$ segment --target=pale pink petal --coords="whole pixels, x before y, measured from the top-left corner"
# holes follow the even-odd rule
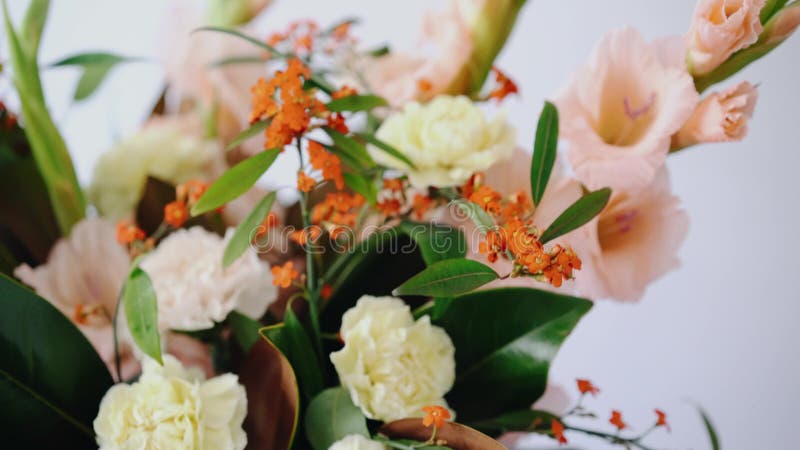
[[[757,88],[748,82],[742,82],[734,87],[719,93],[712,93],[701,102],[689,120],[673,138],[672,149],[678,149],[701,143],[737,141],[741,140],[746,136],[748,128],[748,122],[752,117],[758,97]]]

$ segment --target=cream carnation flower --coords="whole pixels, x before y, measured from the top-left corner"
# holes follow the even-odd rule
[[[211,328],[215,323],[224,320],[231,311],[236,310],[252,318],[259,318],[264,314],[269,304],[276,298],[277,292],[271,282],[272,276],[267,264],[260,261],[254,252],[247,252],[226,269],[222,268],[222,256],[232,231],[224,239],[199,227],[193,227],[189,229],[178,230],[163,240],[159,246],[142,261],[141,266],[152,279],[158,302],[159,329],[196,330]]]
[[[367,417],[387,422],[409,417],[421,417],[423,405],[447,405],[443,397],[452,387],[455,377],[455,350],[451,340],[443,329],[431,325],[429,317],[425,316],[415,322],[408,306],[398,298],[362,296],[355,307],[344,313],[340,334],[345,344],[343,349],[330,355],[343,386],[349,390],[353,401]]]
[[[446,187],[461,185],[475,172],[486,170],[495,163],[509,158],[515,149],[515,131],[502,115],[488,120],[483,112],[466,97],[440,96],[425,105],[414,102],[407,104],[402,112],[389,117],[376,132],[377,138],[397,148],[414,163],[417,169],[411,169],[405,164],[373,146],[367,148],[377,163],[406,172],[413,187],[424,188],[429,186]]]
[[[202,127],[198,119],[179,117],[152,121],[139,132],[118,144],[100,157],[94,169],[92,182],[88,192],[90,199],[103,215],[113,220],[117,220],[129,216],[135,208],[144,188],[148,175],[176,185],[192,179],[210,180],[224,165],[223,154],[216,141],[201,139]]]
[[[186,369],[172,356],[165,355],[163,368],[151,359],[143,363],[143,373],[138,382],[131,384],[117,384],[108,391],[101,402],[98,415],[93,424],[100,450],[167,449],[173,450],[190,449],[236,450],[245,449],[247,438],[242,426],[247,410],[246,390],[238,383],[237,375],[225,374],[205,381],[200,370]]]
[[[379,442],[370,439],[361,435],[349,435],[331,445],[328,450],[386,450],[385,446]]]

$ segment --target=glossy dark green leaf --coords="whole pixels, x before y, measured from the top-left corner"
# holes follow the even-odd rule
[[[560,419],[555,415],[545,411],[526,409],[522,410],[507,412],[496,417],[468,424],[472,427],[488,434],[495,436],[510,432],[531,432],[550,429],[552,419]]]
[[[374,205],[377,201],[378,190],[375,184],[372,180],[356,174],[347,172],[343,174],[343,176],[346,186],[356,193],[362,195],[370,204]]]
[[[258,227],[267,215],[271,208],[276,197],[276,193],[272,192],[263,197],[251,212],[236,228],[233,235],[227,245],[223,254],[222,263],[223,268],[227,268],[247,250],[251,243],[253,234],[257,231]]]
[[[442,315],[433,323],[444,328],[452,340],[456,349],[456,380],[453,388],[446,397],[450,406],[458,412],[459,420],[469,423],[490,419],[506,412],[530,407],[545,391],[550,364],[561,345],[584,314],[590,310],[592,303],[588,300],[527,288],[505,288],[479,291],[454,298]]]
[[[388,102],[384,98],[374,95],[352,95],[332,100],[325,107],[332,112],[354,112],[371,110],[378,107],[387,106]]]
[[[369,437],[369,432],[366,423],[366,418],[358,407],[353,404],[349,392],[342,387],[328,389],[318,394],[310,403],[305,415],[305,425],[306,435],[314,450],[327,450],[334,443],[349,435],[355,434]]]
[[[330,128],[325,127],[324,130],[332,140],[335,148],[346,154],[358,163],[361,168],[368,168],[372,167],[376,164],[369,155],[364,145],[352,138]]]
[[[394,147],[370,134],[358,134],[359,138],[360,138],[379,149],[385,152],[394,158],[399,160],[404,163],[409,167],[413,169],[416,168],[412,161],[399,150]]]
[[[240,196],[253,186],[256,182],[272,165],[280,153],[280,149],[273,149],[264,151],[239,163],[221,175],[208,189],[205,193],[192,208],[191,213],[195,216],[218,208]]]
[[[499,278],[498,274],[491,268],[477,261],[460,258],[435,262],[422,271],[405,282],[393,291],[393,295],[414,295],[436,297],[450,297],[468,292]]]
[[[291,307],[287,307],[282,328],[276,329],[266,336],[279,348],[291,363],[297,376],[301,391],[306,400],[310,400],[322,390],[324,386],[322,374],[311,339],[306,332],[302,324],[292,310]]]
[[[234,137],[227,147],[228,150],[234,149],[248,140],[257,136],[261,135],[268,127],[270,123],[270,120],[264,120],[255,123]]]
[[[158,311],[156,294],[149,276],[140,267],[135,267],[130,273],[123,289],[123,301],[128,327],[132,337],[141,351],[161,364],[162,360],[160,340],[157,318]]]
[[[545,243],[564,235],[586,224],[599,214],[606,207],[611,195],[611,189],[606,188],[591,192],[579,199],[565,210],[562,214],[558,216],[542,235],[540,241]]]
[[[92,424],[103,396],[113,383],[104,363],[84,336],[62,313],[45,300],[5,276],[0,275],[0,345],[0,402],[3,411],[0,415],[0,427],[4,432],[4,447],[9,449],[42,448],[60,448],[89,449],[96,448]]]
[[[720,443],[718,435],[712,422],[710,418],[706,412],[702,408],[698,408],[708,434],[712,450],[720,450]]]
[[[226,320],[230,327],[236,340],[246,353],[250,351],[255,344],[260,338],[259,331],[263,326],[260,322],[249,317],[237,311],[233,311],[228,316]]]
[[[545,105],[540,115],[537,128],[530,172],[532,197],[534,205],[538,205],[543,197],[545,191],[556,159],[559,133],[559,122],[558,111],[555,105],[550,102],[545,102]]]
[[[230,28],[214,26],[205,26],[193,30],[193,33],[198,32],[214,32],[226,34],[242,39],[262,49],[267,51],[272,55],[284,58],[290,57],[291,55],[280,52],[260,39],[253,37],[234,29]]]
[[[402,223],[398,226],[398,230],[408,235],[419,247],[423,258],[428,265],[438,261],[457,258],[462,258],[466,256],[467,248],[466,238],[461,230],[448,225],[407,221]]]

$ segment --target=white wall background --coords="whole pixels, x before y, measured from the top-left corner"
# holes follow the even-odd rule
[[[659,406],[670,413],[673,434],[656,433],[649,442],[657,449],[704,449],[710,448],[693,402],[702,403],[716,421],[725,450],[795,449],[796,415],[800,400],[800,353],[798,349],[800,298],[796,284],[800,251],[797,170],[800,165],[798,137],[800,94],[799,36],[738,76],[760,84],[761,95],[749,137],[744,143],[698,147],[668,159],[675,191],[681,196],[692,220],[691,232],[680,252],[684,266],[653,284],[642,302],[634,305],[599,302],[564,347],[553,368],[552,377],[572,390],[575,377],[589,377],[603,389],[600,398],[588,402],[602,417],[596,424],[605,428],[610,408],[618,408],[639,432],[651,423],[653,407]],[[505,104],[524,144],[530,142],[542,100],[552,94],[577,65],[583,62],[600,36],[611,28],[632,24],[650,38],[686,31],[695,0],[530,0],[498,64],[519,83],[523,97]],[[77,74],[67,70],[49,72],[44,79],[49,102],[73,153],[81,180],[88,183],[94,159],[120,136],[134,132],[148,112],[162,84],[159,68],[141,63],[117,70],[93,99],[81,105],[69,104]],[[158,31],[168,0],[55,0],[44,42],[42,61],[47,62],[78,51],[110,50],[130,55],[153,56],[159,44]],[[312,17],[324,24],[345,16],[359,15],[366,20],[357,30],[366,43],[388,42],[399,48],[410,47],[415,41],[420,14],[427,8],[437,7],[442,1],[278,0],[263,20],[268,29],[281,29],[292,18]],[[580,448],[605,449],[597,440],[571,435],[571,442]],[[17,18],[27,2],[13,0],[11,8]]]

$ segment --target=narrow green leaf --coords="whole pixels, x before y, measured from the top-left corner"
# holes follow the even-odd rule
[[[224,252],[222,260],[223,268],[227,268],[247,250],[252,240],[252,235],[259,225],[264,219],[271,208],[276,197],[275,192],[272,192],[263,197],[251,212],[236,228],[233,235],[227,245]]]
[[[466,238],[461,230],[447,225],[440,224],[405,221],[398,226],[399,230],[407,234],[419,247],[423,258],[426,264],[429,265],[438,261],[465,257],[467,249]]]
[[[375,48],[367,51],[366,54],[372,57],[377,58],[386,55],[390,52],[390,47],[387,45],[382,45],[380,46]]]
[[[290,301],[284,317],[284,327],[281,333],[285,339],[282,350],[292,364],[300,384],[300,388],[307,400],[314,398],[324,387],[321,369],[318,364],[313,345],[302,324],[292,310]],[[280,348],[281,344],[276,344]]]
[[[369,431],[366,424],[366,418],[358,407],[354,405],[348,391],[342,386],[325,390],[315,397],[308,406],[305,418],[306,437],[314,450],[328,450],[333,443],[349,435],[355,434],[369,437]]]
[[[542,430],[546,430],[550,428],[551,420],[559,418],[555,415],[545,411],[526,409],[503,413],[499,416],[473,423],[467,424],[471,427],[488,434],[493,435],[498,435],[510,432],[532,432]]]
[[[208,66],[212,68],[222,67],[230,65],[255,64],[266,64],[264,57],[255,55],[256,56],[246,56],[234,56],[220,59],[213,62]]]
[[[346,185],[355,192],[365,197],[370,204],[374,205],[377,201],[377,188],[372,180],[350,172],[342,174]]]
[[[453,200],[453,204],[470,220],[477,226],[482,235],[495,227],[495,224],[491,217],[478,205],[465,199]]]
[[[706,412],[702,408],[698,407],[699,413],[700,413],[710,439],[711,446],[712,450],[720,450],[720,443],[718,435],[712,422],[710,418]]]
[[[761,11],[760,16],[760,20],[762,24],[766,24],[773,15],[782,8],[786,4],[788,0],[767,0]]]
[[[275,56],[287,58],[293,55],[291,55],[280,52],[271,46],[259,39],[248,35],[234,29],[224,27],[212,26],[206,26],[194,29],[192,33],[205,31],[222,33],[234,36],[244,40],[262,49],[266,50]]]
[[[69,56],[50,65],[50,67],[55,67],[80,66],[83,72],[80,78],[73,98],[77,101],[81,101],[91,96],[102,83],[113,68],[120,63],[139,60],[136,58],[130,58],[111,53],[99,52],[92,52]]]
[[[431,264],[424,270],[411,278],[393,291],[393,295],[413,295],[439,297],[450,297],[468,292],[499,278],[498,274],[491,268],[477,261],[459,258],[441,261]]]
[[[579,199],[569,207],[559,216],[554,221],[542,235],[540,239],[542,243],[546,243],[554,239],[564,235],[582,226],[590,221],[604,209],[610,198],[612,189],[604,188],[599,190],[591,192]]]
[[[160,337],[157,324],[157,303],[156,294],[148,274],[136,266],[130,273],[123,289],[123,299],[128,328],[136,344],[144,353],[162,364]]]
[[[323,128],[323,129],[332,140],[335,147],[357,161],[362,168],[369,168],[375,166],[374,162],[367,152],[366,148],[360,142],[337,131],[327,127]]]
[[[311,78],[306,80],[304,84],[304,89],[317,88],[330,96],[336,89],[328,83],[321,77],[318,75],[312,74]]]
[[[23,43],[27,48],[29,55],[33,55],[37,53],[40,45],[41,38],[49,9],[50,0],[32,0],[30,3],[25,15],[20,32],[20,36],[23,40]]]
[[[264,120],[255,123],[240,133],[231,141],[227,147],[227,151],[233,149],[237,147],[248,140],[261,134],[267,129],[271,121],[269,120]]]
[[[227,316],[227,321],[231,328],[236,339],[246,354],[260,339],[259,330],[263,327],[261,323],[237,311],[233,311]]]
[[[414,169],[416,168],[412,161],[396,148],[381,140],[377,139],[374,135],[366,134],[358,134],[358,137],[364,140],[370,144],[383,151],[406,164],[410,168]]]
[[[131,58],[108,52],[89,52],[87,53],[82,53],[69,56],[50,64],[50,67],[82,66],[101,65],[114,65],[123,62],[137,60],[137,58]]]
[[[101,65],[99,66],[87,66],[84,71],[79,81],[73,96],[74,100],[79,101],[83,100],[91,96],[101,84],[112,68],[114,66],[106,65]]]
[[[558,111],[554,104],[548,101],[545,104],[539,118],[534,145],[531,167],[531,192],[534,205],[538,205],[544,194],[556,159],[559,131],[559,122]]]
[[[271,149],[262,152],[239,163],[221,175],[209,188],[192,208],[191,215],[196,216],[215,209],[240,196],[253,186],[256,182],[272,165],[280,153],[281,149]]]
[[[374,95],[352,95],[332,100],[325,106],[330,112],[342,112],[346,111],[353,112],[370,110],[378,107],[387,106],[388,102],[384,98]]]

